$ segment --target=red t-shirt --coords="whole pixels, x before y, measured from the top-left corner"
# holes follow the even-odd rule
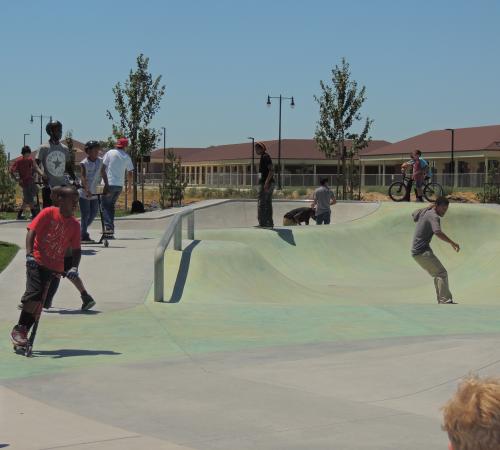
[[[64,257],[67,249],[80,249],[80,226],[78,221],[73,216],[66,218],[62,216],[58,207],[50,207],[42,210],[29,225],[28,229],[36,232],[33,250],[33,255],[38,264],[51,270],[59,272],[64,272]]]
[[[33,160],[30,158],[26,159],[22,158],[17,160],[16,160],[11,168],[11,172],[13,173],[17,171],[19,175],[22,186],[26,186],[30,184],[33,180]]]

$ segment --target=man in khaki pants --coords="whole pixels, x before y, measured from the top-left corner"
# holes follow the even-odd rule
[[[448,275],[446,269],[435,255],[430,247],[430,243],[434,234],[440,239],[450,244],[457,253],[460,249],[459,245],[448,237],[441,229],[440,222],[440,218],[446,214],[449,206],[449,201],[444,197],[439,197],[432,206],[415,211],[412,215],[415,222],[417,223],[413,240],[411,253],[416,262],[433,277],[437,296],[437,300],[439,304],[454,304],[448,283]]]

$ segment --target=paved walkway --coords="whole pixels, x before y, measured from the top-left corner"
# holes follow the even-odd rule
[[[260,230],[243,227],[253,225],[255,206],[248,202],[223,204],[197,212],[198,240],[181,253],[168,250],[167,278],[175,304],[151,303],[152,252],[169,218],[119,222],[117,238],[108,249],[96,247],[82,261],[82,273],[91,293],[96,295],[99,313],[79,315],[77,291],[64,280],[55,302],[60,308],[43,316],[34,359],[13,355],[6,340],[0,341],[0,366],[1,428],[0,443],[15,449],[86,448],[231,449],[446,449],[446,437],[440,429],[440,407],[455,388],[458,379],[471,371],[494,375],[500,374],[498,281],[500,242],[494,231],[500,224],[499,210],[469,205],[452,205],[442,226],[463,245],[459,255],[437,241],[433,246],[447,267],[460,305],[435,305],[432,282],[407,256],[413,225],[408,215],[416,205],[339,204],[336,211],[337,224],[330,227],[301,227]],[[24,285],[23,252],[0,276],[0,331],[5,337],[18,313],[14,308]],[[21,224],[0,225],[1,239],[22,243],[24,232]],[[276,218],[291,205],[276,205]],[[35,430],[36,441],[21,430]]]

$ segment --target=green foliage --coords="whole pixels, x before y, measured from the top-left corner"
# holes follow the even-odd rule
[[[127,136],[130,143],[128,150],[135,166],[141,157],[149,154],[154,148],[159,138],[159,131],[149,126],[160,107],[160,103],[165,91],[165,86],[161,84],[161,75],[154,78],[148,69],[150,59],[141,54],[136,59],[137,66],[135,71],[131,70],[127,79],[123,85],[119,82],[114,86],[115,103],[114,108],[118,114],[118,120],[114,121],[113,117],[108,109],[107,114],[108,118],[113,121],[113,137]],[[137,171],[134,171],[134,179],[133,200],[137,200]],[[107,146],[111,149],[110,143],[108,138]]]
[[[9,171],[9,164],[5,150],[4,144],[0,141],[0,211],[9,211],[14,209],[15,205],[15,200],[16,184],[12,177],[10,176]]]
[[[478,193],[477,195],[479,199],[482,203],[500,203],[500,178],[499,169],[495,167],[491,167],[488,172],[487,178],[483,188],[483,192]]]
[[[171,149],[167,151],[165,170],[162,184],[159,187],[159,192],[160,206],[166,209],[168,202],[172,208],[175,204],[180,205],[184,196],[184,192],[188,182],[183,181],[182,176],[181,159],[175,155],[175,153]]]
[[[73,134],[72,130],[68,130],[65,135],[65,137],[64,141],[66,145],[68,148],[70,155],[71,167],[75,167],[76,150],[74,149],[74,145]]]
[[[16,254],[19,249],[17,245],[0,241],[0,273],[7,266]]]
[[[327,158],[338,157],[338,165],[341,169],[339,178],[342,182],[342,198],[346,199],[347,193],[352,197],[355,189],[353,175],[355,165],[354,161],[360,150],[366,147],[371,139],[368,134],[373,121],[366,117],[361,133],[354,133],[349,130],[356,123],[362,121],[360,110],[366,99],[366,89],[363,85],[360,90],[356,81],[351,78],[350,67],[346,59],[342,58],[341,65],[332,69],[331,86],[321,80],[320,83],[322,94],[314,97],[319,106],[320,116],[316,126],[315,137],[319,150],[323,152]],[[346,140],[350,140],[351,144],[349,150],[344,145]],[[339,185],[337,185],[337,195],[339,191]]]

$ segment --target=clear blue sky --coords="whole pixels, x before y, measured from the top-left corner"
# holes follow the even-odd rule
[[[31,113],[53,114],[80,140],[105,138],[112,130],[104,112],[113,106],[112,86],[124,80],[140,51],[150,57],[152,73],[163,75],[167,90],[154,126],[167,126],[167,146],[205,146],[244,141],[247,136],[270,140],[277,137],[278,105],[266,109],[266,95],[295,95],[296,109],[284,108],[282,136],[292,138],[311,138],[319,110],[312,97],[319,92],[319,79],[329,79],[331,69],[344,55],[350,62],[354,79],[367,87],[368,99],[362,111],[375,120],[372,138],[394,141],[431,129],[496,124],[500,123],[500,3],[496,0],[372,1],[301,0],[207,1],[127,0],[113,1],[23,0],[0,3],[0,138],[11,152],[20,152],[24,133],[31,133],[27,142],[35,148],[39,142],[39,124],[31,125],[29,119]]]

